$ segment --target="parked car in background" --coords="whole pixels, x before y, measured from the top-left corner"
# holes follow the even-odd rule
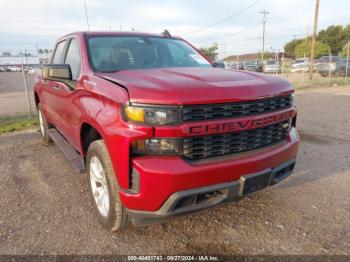
[[[3,72],[10,72],[11,70],[9,68],[10,64],[6,64],[2,66],[3,70]]]
[[[21,72],[22,68],[21,70],[21,67],[15,66],[8,66],[9,73],[10,72]]]
[[[336,68],[336,62],[341,58],[338,56],[321,56],[315,63],[315,70],[322,76],[328,76],[330,72],[331,75],[334,74],[335,66]]]
[[[295,60],[291,67],[291,72],[303,72],[301,71],[308,72],[309,70],[309,59],[307,58],[299,58]]]
[[[257,61],[246,61],[248,62],[244,63],[243,68],[244,70],[249,71],[259,72],[263,72],[263,64],[261,62]]]
[[[335,62],[339,60],[341,58],[338,56],[321,56],[317,61],[320,63],[329,63],[331,60],[331,62]]]
[[[32,69],[28,69],[27,74],[32,75],[35,73],[35,69],[31,68]]]
[[[0,72],[5,72],[5,68],[4,67],[0,67]]]
[[[24,67],[24,73],[27,74],[33,74],[34,72],[33,68],[28,66]]]
[[[280,73],[281,71],[281,63],[280,65],[279,61],[272,60],[268,60],[264,66],[263,71],[266,73]]]
[[[230,65],[230,69],[239,70],[244,70],[244,62],[242,61],[238,62],[234,62]]]
[[[346,76],[346,72],[348,77],[349,76],[350,76],[350,60],[349,62],[346,59],[342,58],[338,58],[336,62],[330,63],[323,63],[318,72],[322,76],[329,76],[329,74],[332,76],[337,76],[342,77]],[[346,67],[348,66],[348,71],[347,69],[346,71]],[[349,63],[349,64],[347,65],[347,63]]]
[[[326,76],[331,75],[335,75],[336,71],[336,65],[337,61],[341,58],[338,56],[324,56],[319,59],[318,58],[318,63],[316,69],[316,70],[320,75],[325,77]]]

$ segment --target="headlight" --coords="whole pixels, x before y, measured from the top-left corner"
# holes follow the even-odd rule
[[[132,147],[133,153],[138,154],[162,155],[177,155],[180,153],[181,145],[181,141],[180,139],[172,138],[153,138],[149,139],[133,141],[132,143]]]
[[[180,122],[180,115],[178,107],[166,107],[147,105],[134,105],[130,106],[128,105],[124,107],[124,113],[126,118],[130,121],[139,123],[143,123],[151,125],[178,125]]]

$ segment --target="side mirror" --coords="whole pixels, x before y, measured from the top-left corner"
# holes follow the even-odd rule
[[[70,65],[66,64],[48,64],[43,66],[42,76],[44,80],[49,80],[63,82],[68,81],[72,81],[72,75]]]

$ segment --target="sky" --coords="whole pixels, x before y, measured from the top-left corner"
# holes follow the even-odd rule
[[[139,32],[161,33],[166,28],[173,35],[182,37],[198,47],[207,47],[216,42],[219,46],[219,57],[221,58],[231,55],[254,53],[262,50],[262,25],[263,17],[260,11],[265,10],[269,12],[266,19],[265,51],[282,50],[285,43],[296,38],[300,38],[312,33],[315,4],[315,0],[247,0],[243,1],[233,0],[161,0],[86,0],[87,11],[89,19],[90,30],[103,31],[129,31],[133,29]],[[74,31],[87,31],[87,22],[83,0],[0,0],[0,52],[5,51],[17,52],[25,49],[33,52],[38,48],[45,48],[52,49],[55,41],[58,37]],[[319,31],[333,24],[345,25],[350,23],[350,0],[320,0],[319,25]]]

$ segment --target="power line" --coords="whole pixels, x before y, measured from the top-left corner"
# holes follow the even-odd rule
[[[223,23],[239,15],[252,7],[256,5],[263,0],[258,0],[256,1],[250,5],[243,9],[242,9],[239,11],[230,16],[223,19],[215,23],[205,27],[201,28],[198,29],[185,34],[183,35],[187,35],[197,33],[199,32],[215,26],[219,24]]]
[[[302,33],[295,33],[291,34],[287,34],[271,35],[270,36],[268,35],[266,36],[265,34],[265,40],[268,39],[278,38],[291,37],[295,37],[305,35]],[[250,38],[238,39],[233,41],[229,40],[231,42],[229,42],[230,44],[235,43],[240,43],[244,42],[253,41],[261,40],[262,39],[261,35],[260,37],[254,37]],[[213,38],[207,38],[203,39],[204,41],[208,40],[213,41],[215,40],[226,39],[226,37],[219,38],[215,38],[211,37]]]
[[[206,40],[211,39],[217,40],[229,38],[239,34],[239,35],[256,28],[256,27],[260,26],[261,23],[259,23],[257,24],[252,26],[241,30],[227,35],[226,36],[212,37],[199,37],[201,38],[205,38]],[[192,39],[194,39],[193,37]]]
[[[253,41],[261,40],[263,38],[261,37],[255,37],[253,38],[248,38],[235,41],[230,41],[230,43],[240,43],[244,42]],[[284,34],[282,35],[277,35],[269,36],[265,36],[265,39],[279,38],[291,36],[303,35],[305,34]]]

